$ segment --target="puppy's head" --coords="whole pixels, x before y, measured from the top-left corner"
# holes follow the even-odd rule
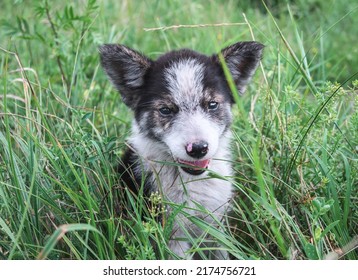
[[[259,63],[262,53],[263,45],[256,42],[239,42],[224,49],[218,55],[206,56],[190,50],[173,51],[163,55],[154,61],[136,51],[122,45],[107,44],[100,47],[101,64],[107,74],[114,85],[119,91],[126,105],[134,111],[137,125],[141,133],[163,145],[176,162],[183,164],[182,170],[193,175],[202,174],[209,165],[211,159],[220,152],[221,142],[231,123],[231,106],[234,100],[224,73],[221,57],[223,58],[239,92],[244,92]]]

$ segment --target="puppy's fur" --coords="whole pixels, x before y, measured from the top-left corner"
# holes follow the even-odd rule
[[[135,118],[132,127],[132,133],[128,143],[130,147],[123,158],[122,178],[129,188],[138,192],[137,186],[144,186],[144,193],[159,192],[167,203],[185,206],[186,215],[178,213],[174,224],[169,246],[174,253],[183,258],[193,258],[189,251],[192,245],[186,240],[184,231],[189,232],[193,238],[202,236],[203,231],[189,221],[188,215],[198,217],[213,225],[215,220],[221,220],[228,208],[232,193],[230,181],[207,175],[212,172],[228,178],[231,174],[229,141],[230,142],[231,107],[234,101],[221,61],[223,59],[239,92],[244,92],[261,59],[263,45],[256,42],[239,42],[221,50],[221,54],[208,56],[186,49],[166,53],[154,61],[134,50],[122,45],[108,44],[100,47],[101,64],[115,87],[120,93],[124,102],[134,113]],[[211,252],[209,257],[217,259],[227,258],[226,251]],[[211,214],[204,214],[200,207],[207,209]]]

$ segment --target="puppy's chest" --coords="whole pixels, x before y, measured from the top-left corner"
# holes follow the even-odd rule
[[[223,213],[227,209],[229,202],[232,197],[232,186],[229,181],[215,178],[201,178],[195,179],[191,178],[189,179],[182,176],[175,172],[167,172],[161,170],[163,174],[157,174],[157,176],[152,175],[152,182],[153,190],[157,191],[163,195],[165,200],[178,204],[182,204],[184,203],[189,207],[197,208],[199,205],[212,212]]]

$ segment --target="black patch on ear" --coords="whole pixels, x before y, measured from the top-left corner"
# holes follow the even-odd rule
[[[99,47],[99,51],[101,60],[101,64],[103,68],[113,84],[119,91],[125,104],[131,108],[135,107],[139,97],[137,91],[144,83],[144,77],[153,62],[150,59],[136,51],[122,45],[114,44],[106,44]]]
[[[225,61],[235,83],[237,88],[240,93],[244,93],[247,85],[250,81],[255,71],[258,66],[262,56],[262,51],[264,47],[262,44],[254,41],[247,42],[239,42],[225,48],[220,51]],[[219,62],[220,62],[219,56],[215,54],[214,59]]]

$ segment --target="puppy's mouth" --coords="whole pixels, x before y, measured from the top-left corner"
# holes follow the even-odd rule
[[[183,171],[192,175],[200,175],[204,173],[208,167],[209,163],[210,163],[210,159],[198,161],[189,161],[178,159],[178,163],[182,164],[184,165],[179,167],[181,167]]]

